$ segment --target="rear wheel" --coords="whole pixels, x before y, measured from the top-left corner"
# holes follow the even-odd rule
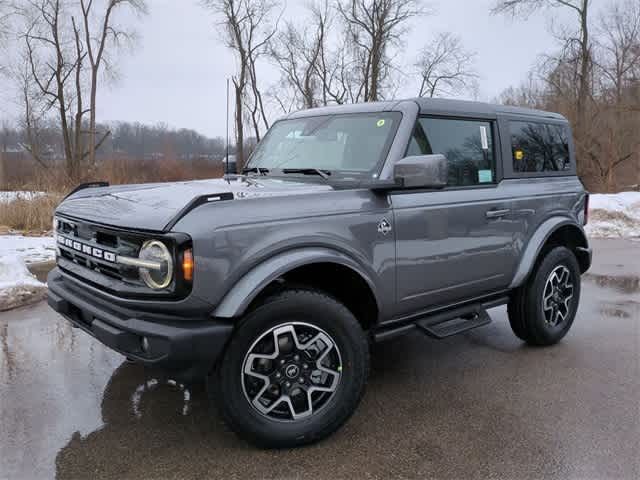
[[[267,447],[292,447],[314,442],[328,435],[341,426],[354,411],[363,393],[369,366],[368,342],[362,328],[348,309],[331,297],[317,291],[296,288],[279,293],[248,314],[236,331],[219,367],[210,380],[212,396],[226,422],[239,434],[253,443]]]
[[[547,252],[537,264],[528,281],[516,291],[512,297],[508,306],[508,314],[511,326],[516,336],[530,344],[543,346],[555,344],[563,338],[572,326],[579,304],[581,281],[579,265],[573,252],[565,247],[555,247]]]

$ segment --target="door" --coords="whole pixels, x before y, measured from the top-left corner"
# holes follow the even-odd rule
[[[513,227],[511,223],[511,202],[507,193],[497,181],[495,133],[496,127],[494,120],[475,120],[422,117],[418,120],[407,155],[444,154],[449,162],[449,178],[448,187],[440,191],[408,190],[392,192],[391,199],[393,207],[397,246],[397,281],[398,315],[428,308],[441,306],[499,290],[508,286],[516,264]]]

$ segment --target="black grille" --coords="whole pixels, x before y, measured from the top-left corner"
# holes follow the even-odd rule
[[[60,257],[82,267],[98,273],[108,278],[138,285],[141,284],[137,269],[117,264],[115,261],[118,255],[133,257],[137,256],[143,240],[134,234],[116,231],[95,224],[58,217],[57,229],[58,233],[57,243],[60,250]]]

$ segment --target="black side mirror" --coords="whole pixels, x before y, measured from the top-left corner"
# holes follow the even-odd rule
[[[446,157],[441,154],[433,154],[429,155],[409,156],[397,162],[394,167],[394,177],[396,182],[400,187],[407,188],[431,188],[436,189],[446,187],[448,182],[448,162]]]

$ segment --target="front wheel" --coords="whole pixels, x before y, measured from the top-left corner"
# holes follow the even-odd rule
[[[581,284],[580,268],[573,252],[567,248],[559,246],[550,250],[541,258],[528,281],[513,294],[508,306],[508,314],[511,326],[516,336],[530,344],[543,346],[555,344],[565,336],[571,327],[575,317],[579,303]]]
[[[221,363],[210,379],[210,391],[225,421],[239,434],[251,442],[263,447],[278,448],[298,446],[316,441],[330,434],[342,425],[354,411],[363,393],[369,370],[369,355],[367,339],[360,325],[348,309],[331,297],[321,292],[303,289],[283,291],[268,299],[246,317],[238,327]]]

